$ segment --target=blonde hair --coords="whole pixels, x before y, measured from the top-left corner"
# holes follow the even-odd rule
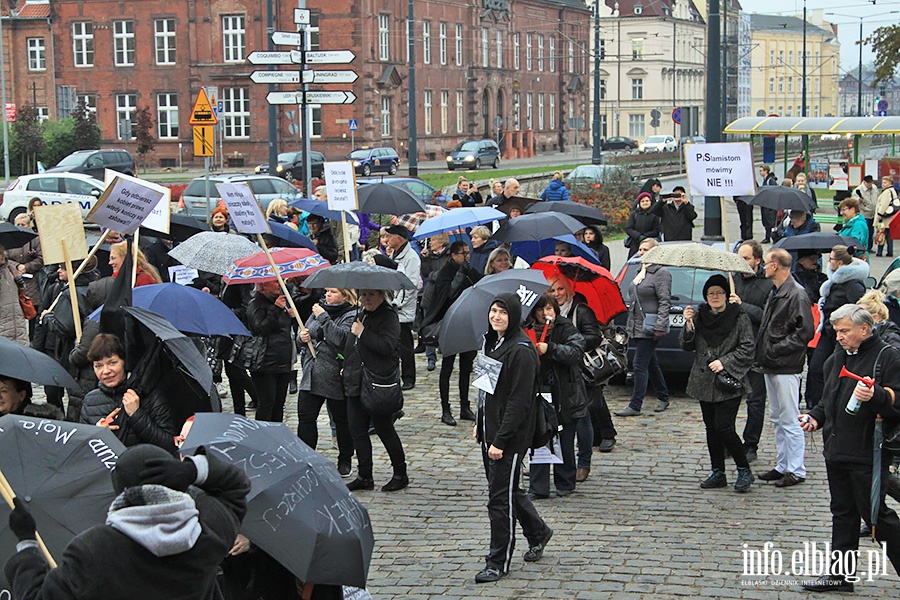
[[[457,183],[457,187],[463,182],[467,182],[468,184],[468,179],[464,176],[459,176]]]
[[[486,226],[480,225],[473,228],[470,232],[470,236],[476,236],[486,241],[491,237],[491,232]]]
[[[872,289],[865,293],[856,303],[868,311],[877,321],[886,321],[889,317],[889,313],[885,303],[886,297],[884,293],[878,290]]]
[[[154,283],[163,283],[156,268],[148,262],[142,250],[138,249],[137,252],[137,267],[141,270],[149,275],[154,281]],[[125,259],[127,252],[127,242],[119,242],[111,246],[110,251],[113,254],[118,258]]]
[[[502,247],[495,248],[490,254],[487,261],[485,268],[485,274],[487,275],[494,274],[493,264],[499,256],[505,254],[512,262],[512,257],[510,252],[506,248]]]
[[[273,214],[277,214],[276,210],[277,211],[281,209],[287,207],[287,203],[284,199],[276,198],[271,201],[266,210],[266,219],[270,218]]]
[[[560,171],[555,171],[553,174],[553,180],[562,180],[564,177],[562,172]]]
[[[638,247],[642,246],[640,245],[648,244],[649,246],[648,250],[653,248],[659,246],[659,241],[654,238],[646,238],[640,242]]]

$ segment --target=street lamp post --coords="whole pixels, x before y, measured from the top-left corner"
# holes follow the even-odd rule
[[[593,133],[593,141],[592,164],[597,165],[602,163],[601,151],[600,110],[600,59],[599,55],[600,47],[600,0],[595,0],[594,5],[594,41],[593,64],[593,94],[594,98],[593,107],[593,121],[592,125]]]

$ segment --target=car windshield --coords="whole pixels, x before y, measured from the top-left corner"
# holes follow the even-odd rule
[[[56,166],[59,167],[64,167],[79,166],[83,163],[85,159],[85,155],[80,153],[76,153],[68,156],[61,160]]]
[[[298,152],[286,152],[278,154],[277,159],[278,163],[285,163],[293,161],[295,157],[299,158],[303,155]]]
[[[661,143],[665,142],[665,136],[650,136],[646,141],[646,143]]]
[[[705,302],[703,295],[703,284],[713,275],[722,273],[715,271],[682,267],[671,267],[666,267],[672,276],[671,297],[672,303],[681,305],[692,304],[700,304]],[[621,286],[623,297],[626,303],[631,301],[630,294],[630,283],[640,270],[641,263],[636,262],[627,264],[627,270],[623,277]]]
[[[206,196],[206,193],[204,189],[204,178],[196,178],[187,187],[182,194],[185,196],[190,196],[195,197]],[[214,197],[218,198],[219,194],[217,189],[215,186],[216,181],[211,179],[208,188],[210,197]]]
[[[365,159],[369,157],[370,150],[354,150],[350,155],[350,159]]]
[[[467,141],[461,143],[457,145],[454,151],[461,152],[475,152],[478,148],[478,142],[474,141]]]
[[[568,179],[602,179],[606,169],[605,166],[599,165],[583,165],[577,167],[569,174]]]

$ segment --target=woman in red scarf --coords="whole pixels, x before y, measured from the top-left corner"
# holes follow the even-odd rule
[[[162,281],[155,267],[149,264],[143,252],[138,249],[137,256],[137,274],[135,280],[134,287],[162,283]],[[117,276],[126,256],[127,250],[127,242],[122,242],[111,245],[109,264],[113,269],[113,277]]]

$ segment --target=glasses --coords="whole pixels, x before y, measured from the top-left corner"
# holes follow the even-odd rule
[[[457,255],[470,256],[470,252],[468,251],[464,251],[456,253]]]
[[[722,291],[723,292],[717,291],[711,291],[707,292],[707,297],[712,297],[727,296],[726,292]]]

